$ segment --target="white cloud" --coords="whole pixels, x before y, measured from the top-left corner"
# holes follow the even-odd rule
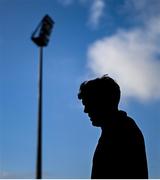
[[[104,0],[93,0],[90,11],[89,23],[94,27],[98,27],[96,26],[98,25],[100,20],[103,15],[103,13],[105,5]]]
[[[121,13],[119,14],[120,16],[123,15],[126,17],[124,18],[129,20],[128,21],[137,23],[141,24],[141,25],[146,23],[147,21],[148,23],[148,19],[153,18],[160,15],[160,10],[159,12],[160,6],[160,1],[158,0],[124,0],[124,3],[119,8]]]
[[[89,12],[89,16],[88,21],[89,25],[90,25],[94,28],[96,28],[98,26],[101,19],[103,17],[105,5],[105,0],[78,0],[76,1],[80,3],[79,4],[83,6],[84,5],[88,6]],[[57,0],[57,2],[64,6],[68,6],[72,5],[75,0]]]
[[[160,73],[160,62],[158,59],[158,55],[160,46],[158,41],[157,41],[160,37],[160,25],[159,18],[154,19],[150,20],[145,28],[141,28],[128,31],[123,30],[119,31],[114,35],[110,37],[106,37],[97,41],[90,45],[88,52],[88,65],[94,75],[102,75],[107,73],[116,79],[120,85],[122,90],[122,94],[127,97],[135,97],[142,100],[148,100],[154,98],[160,98],[160,85],[159,81]]]

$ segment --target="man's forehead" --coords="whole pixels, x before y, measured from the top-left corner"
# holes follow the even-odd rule
[[[101,98],[97,96],[89,96],[85,98],[82,98],[82,103],[86,103],[84,104],[89,103],[93,103],[101,100],[102,102],[102,98]]]

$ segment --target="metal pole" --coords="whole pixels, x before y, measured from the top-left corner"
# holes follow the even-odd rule
[[[39,76],[38,93],[38,132],[37,130],[38,135],[37,138],[38,136],[37,143],[37,156],[36,173],[36,179],[41,179],[42,177],[42,99],[43,101],[42,97],[43,93],[42,94],[43,86],[43,47],[40,47],[40,51],[39,68]]]

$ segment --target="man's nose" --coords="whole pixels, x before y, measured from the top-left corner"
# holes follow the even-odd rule
[[[84,109],[84,113],[88,113],[88,109],[85,105]]]

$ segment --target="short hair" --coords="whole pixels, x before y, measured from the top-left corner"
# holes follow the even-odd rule
[[[102,100],[109,101],[109,104],[110,102],[112,106],[118,107],[119,102],[120,100],[120,96],[121,94],[119,85],[110,77],[107,74],[103,76],[102,77],[87,81],[84,81],[80,86],[79,92],[78,94],[78,98],[84,100],[88,98],[89,97],[96,96],[96,97],[101,99]]]

